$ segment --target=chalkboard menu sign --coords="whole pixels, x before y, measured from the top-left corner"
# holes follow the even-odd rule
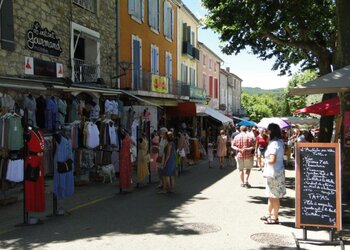
[[[341,182],[339,152],[339,144],[335,143],[298,143],[296,149],[296,228],[305,227],[335,228],[341,231]]]

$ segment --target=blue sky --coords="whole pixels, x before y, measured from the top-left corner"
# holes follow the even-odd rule
[[[218,36],[210,30],[199,29],[199,40],[213,51],[224,61],[223,68],[230,67],[230,71],[240,77],[243,80],[242,87],[259,87],[263,89],[286,88],[288,81],[291,77],[285,76],[278,76],[279,71],[273,71],[271,70],[274,60],[270,60],[264,61],[259,59],[254,55],[249,53],[249,51],[243,51],[237,55],[226,55],[222,53],[219,46],[220,42]],[[202,8],[200,0],[182,0],[187,7],[191,10],[193,14],[199,18],[203,17],[206,9]]]

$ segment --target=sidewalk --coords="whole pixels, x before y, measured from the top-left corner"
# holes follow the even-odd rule
[[[92,183],[86,186],[77,187],[74,195],[59,202],[58,206],[73,214],[68,220],[74,220],[78,211],[89,214],[95,205],[120,204],[120,208],[128,207],[128,214],[123,214],[114,218],[117,223],[113,223],[112,231],[107,231],[105,225],[101,227],[95,226],[96,231],[91,232],[94,238],[100,235],[106,237],[112,232],[118,244],[119,249],[247,249],[295,249],[295,244],[292,232],[299,238],[302,238],[303,229],[295,229],[294,202],[295,193],[294,188],[294,170],[286,170],[287,196],[281,200],[280,225],[265,225],[259,218],[266,213],[266,201],[264,187],[264,179],[259,171],[253,170],[250,179],[251,189],[240,187],[238,171],[231,166],[220,170],[215,159],[214,168],[209,169],[206,161],[199,161],[197,165],[184,168],[185,172],[176,179],[175,194],[169,195],[158,195],[156,187],[158,183],[152,183],[149,188],[135,189],[133,194],[126,195],[119,195],[119,189],[116,183]],[[0,207],[0,238],[8,239],[6,232],[18,230],[11,235],[20,234],[21,227],[14,226],[23,222],[22,200],[16,203],[5,207]],[[83,231],[75,238],[66,242],[52,243],[43,236],[42,243],[54,248],[77,244],[82,244],[92,237],[88,231]],[[47,206],[46,213],[34,214],[45,221],[46,215],[52,214],[52,196],[49,192],[51,183],[47,181]],[[318,231],[308,231],[308,238],[328,240],[330,235],[324,230]],[[140,220],[128,220],[130,214],[138,214],[139,205],[143,203],[143,210],[152,212]],[[54,222],[58,223],[65,220],[53,217],[50,221],[44,222],[44,226],[34,227],[33,230],[38,231],[56,226]],[[308,244],[301,244],[301,249],[340,249],[340,246],[320,246]],[[97,247],[102,243],[90,241],[85,249]],[[160,234],[157,222],[165,224]],[[108,217],[108,213],[100,216]],[[154,248],[156,242],[158,248]]]

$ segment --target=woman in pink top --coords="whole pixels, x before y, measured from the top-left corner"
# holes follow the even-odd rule
[[[226,148],[227,137],[224,130],[220,130],[220,134],[217,138],[217,155],[219,159],[220,168],[221,170],[224,166],[224,159],[227,153],[227,146]]]

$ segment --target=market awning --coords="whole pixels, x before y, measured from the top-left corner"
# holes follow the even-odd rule
[[[221,113],[209,107],[204,105],[196,104],[196,115],[199,116],[209,116],[220,122],[224,123],[222,124],[233,123],[233,120]]]
[[[328,74],[320,77],[312,81],[308,82],[301,86],[295,88],[291,88],[288,92],[292,95],[307,95],[311,94],[332,93],[346,92],[350,91],[350,65],[345,67]]]
[[[144,99],[132,94],[125,90],[118,89],[102,88],[95,87],[89,86],[77,86],[53,85],[54,90],[55,89],[60,89],[67,92],[72,92],[79,91],[83,92],[90,91],[95,93],[99,93],[102,95],[115,96],[124,94],[136,99],[141,102],[149,105],[159,107],[157,108],[162,108],[162,107],[156,104]]]
[[[310,114],[308,113],[316,114],[324,116],[332,116],[340,114],[340,103],[339,96],[336,96],[336,97],[308,106],[301,109],[297,109],[292,113],[305,114]]]

